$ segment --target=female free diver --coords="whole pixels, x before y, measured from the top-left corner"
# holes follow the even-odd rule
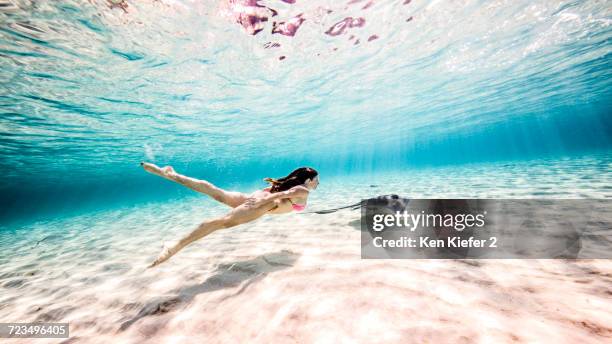
[[[319,183],[318,171],[308,167],[298,168],[285,177],[277,179],[265,178],[264,180],[271,184],[269,187],[247,194],[234,191],[226,191],[204,180],[200,180],[179,174],[170,166],[161,168],[153,164],[142,162],[141,166],[148,172],[178,183],[193,190],[207,195],[233,209],[222,217],[202,222],[197,228],[170,247],[165,246],[159,256],[149,267],[157,266],[191,243],[220,229],[232,227],[252,221],[266,214],[280,214],[304,210],[310,190],[316,189]]]

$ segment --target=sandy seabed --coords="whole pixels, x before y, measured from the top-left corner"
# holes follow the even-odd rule
[[[148,270],[144,267],[158,255],[163,241],[176,239],[205,219],[222,214],[226,209],[200,197],[192,197],[163,204],[152,203],[136,207],[107,210],[2,229],[0,233],[0,322],[70,322],[70,339],[11,339],[6,342],[25,343],[136,343],[380,343],[599,343],[612,341],[612,260],[361,260],[360,255],[359,211],[346,210],[327,215],[297,214],[264,217],[256,222],[217,232],[193,244],[159,267]],[[337,192],[323,191],[311,199],[312,209],[341,204],[370,193],[410,192],[398,189],[403,180],[396,180],[396,184],[372,185]],[[509,184],[497,189],[483,184],[490,193],[466,192],[476,187],[467,183],[465,189],[428,191],[411,189],[412,195],[429,196],[439,193],[454,196],[503,196],[503,190],[521,193],[521,187]],[[576,190],[575,195],[610,198],[610,191],[590,178],[591,188],[578,184],[585,172],[577,172],[566,181]],[[548,185],[525,177],[521,183]],[[480,184],[487,177],[477,173]],[[539,192],[532,187],[524,195]]]

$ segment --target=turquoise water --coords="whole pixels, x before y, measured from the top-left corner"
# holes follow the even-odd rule
[[[228,208],[205,197],[195,195],[107,209],[98,206],[88,211],[0,227],[0,318],[4,321],[50,321],[70,323],[71,340],[80,343],[164,343],[305,342],[371,342],[373,334],[394,343],[445,342],[463,338],[499,337],[495,342],[545,342],[552,338],[559,343],[602,343],[607,332],[593,332],[593,328],[607,328],[611,304],[608,289],[611,266],[609,260],[376,260],[360,259],[360,210],[342,210],[328,215],[296,214],[268,216],[247,224],[215,233],[194,243],[157,269],[143,269],[156,257],[163,242],[176,240],[206,219],[224,214]],[[321,187],[309,197],[309,210],[327,209],[363,198],[392,192],[411,198],[612,198],[612,155],[603,154],[584,157],[534,159],[527,161],[471,164],[322,179]],[[596,236],[599,242],[612,242],[604,227]],[[374,316],[377,326],[370,326]]]
[[[611,95],[611,69],[612,7],[602,1],[345,1],[259,1],[217,1],[6,1],[0,1],[0,156],[2,219],[29,218],[41,213],[57,217],[65,212],[184,197],[190,193],[144,175],[137,163],[143,160],[172,165],[180,172],[212,180],[224,187],[254,188],[264,176],[280,176],[300,165],[314,166],[326,178],[365,174],[373,177],[385,171],[403,171],[487,161],[526,161],[543,157],[599,156],[612,148]],[[245,12],[257,14],[244,20]]]
[[[71,343],[287,343],[389,342],[601,343],[610,337],[610,260],[361,260],[360,212],[346,209],[326,215],[294,213],[268,217],[214,233],[188,247],[159,267],[144,270],[159,254],[163,242],[177,240],[205,220],[227,213],[228,208],[178,185],[144,172],[139,161],[173,166],[179,173],[205,179],[227,189],[249,192],[264,186],[263,177],[281,177],[300,165],[319,169],[321,184],[309,197],[307,211],[334,208],[386,193],[411,198],[612,198],[612,7],[607,1],[285,0],[114,0],[58,1],[0,0],[0,322],[70,322]],[[612,247],[609,230],[602,228],[592,237],[603,247]]]

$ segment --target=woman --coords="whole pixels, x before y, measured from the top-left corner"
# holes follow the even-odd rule
[[[318,171],[308,167],[298,168],[285,177],[278,179],[266,178],[265,181],[269,182],[271,186],[248,195],[243,193],[223,190],[206,181],[192,178],[176,173],[171,166],[161,168],[153,164],[141,162],[141,166],[148,172],[181,184],[193,190],[207,195],[220,202],[233,208],[230,212],[219,218],[203,222],[193,231],[181,239],[173,246],[164,248],[159,256],[149,267],[155,266],[165,261],[189,244],[217,230],[232,227],[252,221],[266,214],[280,214],[304,210],[310,190],[315,190],[319,183]]]

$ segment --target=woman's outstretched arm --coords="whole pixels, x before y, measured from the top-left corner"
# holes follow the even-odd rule
[[[306,197],[308,194],[308,189],[302,186],[298,186],[290,189],[286,191],[272,193],[268,195],[257,202],[268,202],[282,199],[293,198],[297,198]]]

